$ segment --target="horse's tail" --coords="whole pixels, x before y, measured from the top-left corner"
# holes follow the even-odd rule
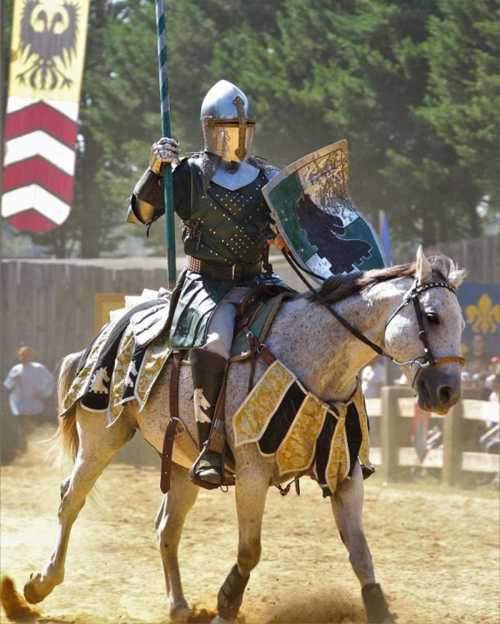
[[[79,442],[76,424],[76,406],[73,407],[63,415],[59,417],[57,436],[60,441],[60,445],[64,454],[70,457],[74,460],[78,450]],[[64,399],[77,372],[79,361],[83,352],[79,352],[70,354],[64,357],[59,371],[57,391],[58,399],[58,413],[63,414],[63,405]]]

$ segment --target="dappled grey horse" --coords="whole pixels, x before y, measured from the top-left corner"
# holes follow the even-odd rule
[[[316,295],[301,295],[282,305],[266,342],[275,356],[296,374],[306,388],[324,401],[343,401],[353,393],[358,373],[373,357],[375,347],[399,362],[409,381],[415,387],[420,405],[427,410],[445,414],[460,397],[460,349],[463,320],[455,292],[464,277],[448,258],[438,257],[430,262],[419,248],[416,263],[369,272],[356,278],[350,277],[326,282]],[[107,429],[105,415],[86,411],[78,404],[60,423],[61,444],[75,457],[72,473],[62,484],[57,544],[47,564],[25,584],[25,596],[31,603],[43,600],[64,577],[64,565],[71,527],[98,477],[117,451],[139,429],[145,439],[160,453],[168,417],[169,364],[165,367],[145,408],[141,413],[130,402],[116,423]],[[276,478],[276,464],[264,459],[254,443],[235,447],[232,420],[235,413],[246,397],[250,366],[248,362],[232,364],[228,377],[226,411],[226,433],[236,464],[236,495],[239,535],[237,560],[221,588],[218,597],[218,614],[212,622],[221,624],[235,621],[251,571],[258,563],[261,551],[261,527],[268,487]],[[334,517],[354,571],[359,580],[369,624],[386,624],[394,621],[375,577],[372,560],[362,525],[363,483],[359,462],[350,477],[340,484],[331,500]],[[163,501],[156,524],[167,587],[171,621],[187,622],[191,612],[183,592],[177,554],[185,518],[195,502],[198,490],[189,480],[186,466],[174,456],[170,491]],[[192,400],[193,390],[189,367],[182,367],[180,379],[180,415],[191,436],[197,439]],[[63,397],[75,374],[80,353],[65,357],[59,380],[59,397]],[[256,371],[257,380],[267,366],[259,361]],[[336,312],[337,318],[329,311],[328,306]]]

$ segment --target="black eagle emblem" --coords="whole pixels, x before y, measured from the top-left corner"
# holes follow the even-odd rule
[[[26,0],[23,9],[21,20],[20,43],[20,53],[26,56],[24,63],[30,66],[15,77],[22,84],[29,83],[33,89],[53,90],[59,87],[70,87],[73,81],[64,73],[75,59],[78,29],[78,6],[74,3],[65,1],[54,9],[51,4],[45,4],[40,0]],[[60,61],[59,65],[55,62]]]

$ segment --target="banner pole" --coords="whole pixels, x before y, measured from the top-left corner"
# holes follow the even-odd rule
[[[171,138],[170,107],[167,56],[166,7],[167,0],[155,0],[156,12],[159,76],[161,107],[162,135]],[[164,193],[165,215],[165,236],[167,252],[167,263],[168,283],[169,289],[174,287],[176,280],[175,224],[173,200],[173,187],[172,170],[170,166],[164,166]]]

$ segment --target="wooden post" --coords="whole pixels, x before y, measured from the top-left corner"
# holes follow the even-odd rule
[[[400,395],[400,388],[396,386],[383,386],[381,394],[381,412],[380,431],[381,443],[382,465],[382,473],[384,480],[388,482],[394,479],[398,466],[399,443],[398,426],[399,414],[398,399]]]
[[[446,416],[444,420],[443,433],[443,460],[442,479],[445,484],[451,486],[458,485],[461,479],[462,465],[462,442],[463,404],[460,400],[450,411]]]

